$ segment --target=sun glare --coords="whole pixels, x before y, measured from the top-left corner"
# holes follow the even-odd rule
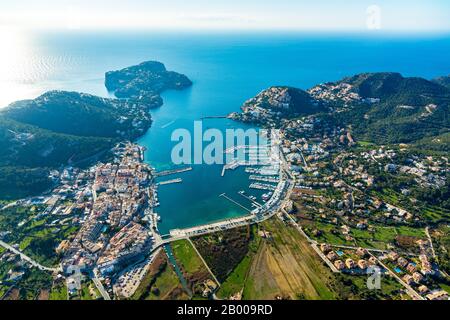
[[[25,68],[29,64],[28,57],[28,51],[26,42],[26,38],[23,33],[12,28],[0,28],[0,40],[2,44],[2,48],[0,51],[0,90],[1,94],[0,99],[0,108],[13,101],[30,97],[29,96],[29,89],[24,76]]]

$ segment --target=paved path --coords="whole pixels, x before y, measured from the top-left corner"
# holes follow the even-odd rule
[[[52,268],[44,266],[39,263],[23,253],[6,243],[0,240],[0,246],[1,246],[10,251],[20,256],[22,260],[23,260],[29,263],[34,267],[38,268],[39,270],[52,272],[56,272],[60,269],[56,268]]]

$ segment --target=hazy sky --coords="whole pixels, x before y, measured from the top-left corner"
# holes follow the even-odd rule
[[[450,0],[330,0],[160,0],[18,0],[12,1],[0,0],[0,26],[12,26],[28,28],[60,28],[103,29],[112,28],[213,29],[277,29],[300,30],[345,30],[362,31],[370,28],[388,31],[450,31]]]

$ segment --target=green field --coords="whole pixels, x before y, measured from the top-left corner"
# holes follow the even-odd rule
[[[172,243],[171,246],[175,257],[177,261],[180,265],[184,271],[190,274],[193,274],[201,270],[206,269],[202,261],[190,243],[186,240],[179,240]]]

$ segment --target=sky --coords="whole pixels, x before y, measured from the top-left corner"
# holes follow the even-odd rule
[[[165,29],[186,30],[190,29],[213,30],[220,29],[229,30],[261,30],[348,31],[382,30],[386,31],[405,32],[429,31],[446,32],[450,31],[450,1],[446,0],[276,0],[39,0],[18,0],[12,1],[0,0],[0,27],[44,29]]]

